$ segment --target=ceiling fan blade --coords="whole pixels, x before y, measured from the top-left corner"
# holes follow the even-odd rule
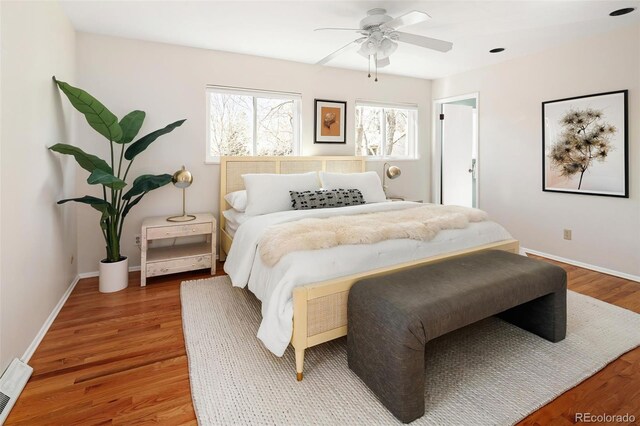
[[[426,21],[432,18],[427,13],[419,11],[414,10],[399,16],[379,26],[382,28],[395,29],[407,26],[412,25]]]
[[[330,54],[316,63],[318,65],[323,65],[330,61],[339,55],[353,48],[366,39],[366,37],[362,37],[351,42]]]
[[[452,49],[453,43],[441,40],[413,34],[401,32],[393,32],[397,36],[397,40],[402,42],[411,44],[430,49],[442,52],[447,52]]]
[[[339,28],[327,27],[323,27],[321,28],[317,28],[313,30],[315,31],[334,30],[338,30],[355,31],[361,31],[361,29],[349,28]]]
[[[390,65],[390,61],[388,57],[387,58],[381,59],[376,62],[378,68],[382,68],[387,66]]]

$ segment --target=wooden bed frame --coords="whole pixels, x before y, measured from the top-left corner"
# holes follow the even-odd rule
[[[311,284],[295,287],[293,291],[293,333],[291,343],[295,351],[297,380],[302,381],[305,349],[347,335],[347,299],[350,287],[359,279],[386,274],[420,265],[437,262],[482,251],[495,249],[519,253],[519,241],[512,239],[497,242],[433,256],[413,261]],[[228,193],[244,189],[242,174],[253,173],[274,173],[281,174],[320,171],[352,173],[365,171],[365,157],[347,156],[331,157],[222,157],[220,165],[220,211],[219,220],[221,241],[220,260],[224,260],[229,252],[233,239],[225,230],[225,221],[222,211],[230,208],[223,197]]]

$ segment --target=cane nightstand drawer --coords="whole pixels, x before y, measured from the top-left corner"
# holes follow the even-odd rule
[[[212,262],[212,255],[202,255],[191,257],[157,262],[147,263],[146,270],[146,276],[151,277],[175,273],[207,268],[211,268]]]
[[[153,239],[172,238],[206,234],[212,234],[212,223],[200,223],[198,224],[188,224],[174,225],[147,229],[147,239]]]

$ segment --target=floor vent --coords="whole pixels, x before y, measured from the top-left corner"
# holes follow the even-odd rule
[[[8,415],[31,375],[33,371],[31,367],[16,358],[11,363],[0,379],[0,425],[4,423]]]
[[[0,413],[2,413],[8,404],[10,400],[10,397],[7,395],[1,392],[0,393]]]

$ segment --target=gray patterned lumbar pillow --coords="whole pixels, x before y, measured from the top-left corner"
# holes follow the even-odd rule
[[[356,189],[334,189],[330,190],[304,191],[289,191],[292,202],[293,209],[298,210],[314,209],[340,207],[365,204],[363,196],[360,190]]]

